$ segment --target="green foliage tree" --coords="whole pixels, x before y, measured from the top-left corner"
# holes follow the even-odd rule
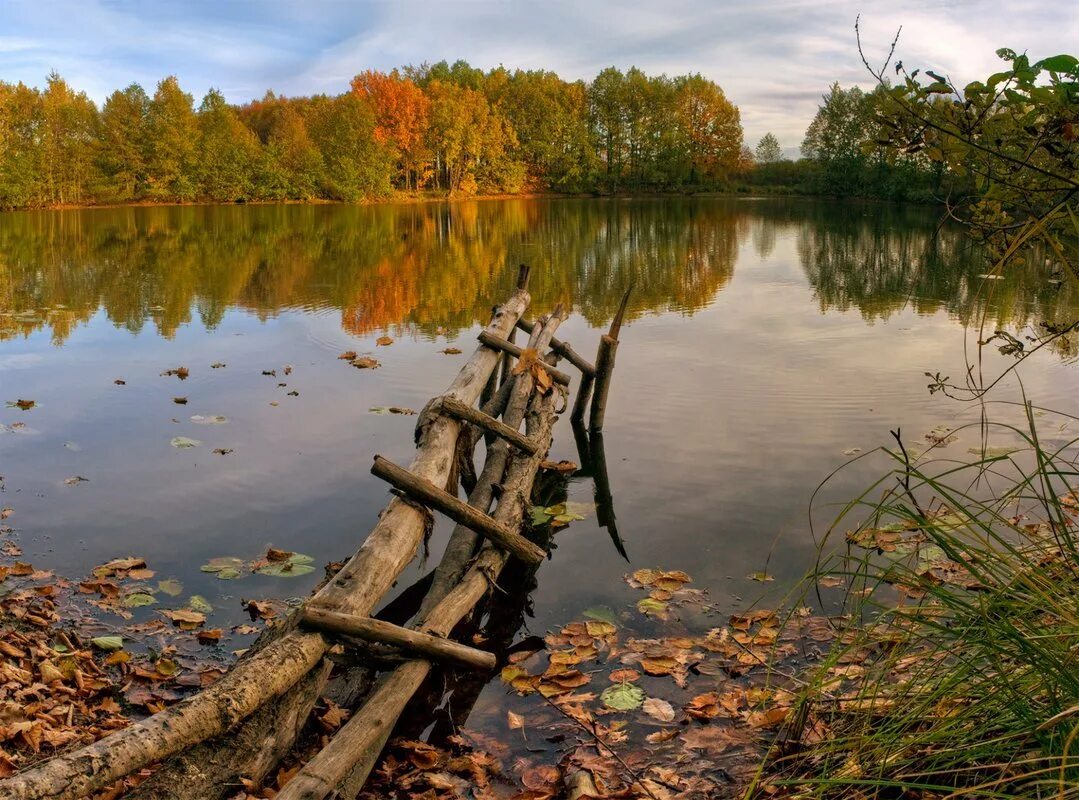
[[[366,198],[388,196],[392,190],[390,179],[394,166],[393,153],[374,139],[375,116],[369,105],[361,98],[351,93],[335,97],[317,97],[312,99],[306,118],[312,141],[319,150],[324,167],[320,183],[320,192],[327,198],[352,202]]]
[[[202,101],[198,114],[199,136],[197,158],[198,195],[203,198],[230,201],[251,199],[254,188],[254,174],[261,155],[257,136],[243,124],[218,90],[212,88]]]
[[[40,205],[43,201],[41,194],[42,154],[39,144],[39,132],[42,125],[42,112],[39,92],[21,83],[13,85],[0,82],[0,207],[13,208]]]
[[[145,129],[147,138],[147,196],[155,199],[187,201],[195,199],[198,187],[197,173],[198,167],[197,149],[199,140],[199,124],[193,106],[193,97],[183,91],[174,75],[161,80],[149,105]]]
[[[146,190],[147,172],[147,142],[146,127],[149,111],[150,99],[139,84],[133,83],[125,89],[113,92],[107,99],[101,112],[101,120],[97,145],[97,162],[101,171],[106,197],[119,201],[129,201],[141,197]]]
[[[778,140],[771,132],[767,132],[759,141],[754,152],[755,161],[759,164],[772,164],[783,160],[783,152]]]

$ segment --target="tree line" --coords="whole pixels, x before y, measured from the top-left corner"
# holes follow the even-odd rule
[[[163,78],[151,96],[137,83],[112,93],[100,107],[54,72],[43,89],[0,81],[0,207],[43,207],[69,204],[141,202],[362,200],[424,189],[455,195],[538,191],[609,192],[725,187],[748,162],[738,110],[716,83],[697,74],[650,76],[638,69],[605,69],[591,81],[565,81],[553,72],[495,69],[485,72],[462,61],[358,74],[345,94],[289,98],[268,92],[262,99],[239,106],[228,104],[218,90],[210,90],[197,106],[175,77]]]

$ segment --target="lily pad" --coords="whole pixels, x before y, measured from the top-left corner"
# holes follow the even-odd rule
[[[201,443],[201,441],[181,436],[173,437],[170,443],[174,447],[182,449],[198,447]]]
[[[641,688],[632,683],[620,683],[608,687],[601,695],[601,700],[606,707],[619,711],[631,711],[641,707],[645,698],[645,693]]]
[[[271,561],[255,570],[260,574],[278,577],[296,577],[311,573],[315,570],[311,564],[313,557],[299,553],[292,553],[286,559]]]
[[[244,560],[234,557],[215,557],[199,568],[203,572],[215,574],[217,578],[224,580],[233,579],[239,577],[245,564]]]
[[[139,592],[126,595],[123,599],[123,605],[128,608],[134,608],[152,605],[158,601],[150,594],[143,592]]]
[[[200,612],[206,614],[212,613],[214,609],[212,605],[203,596],[195,594],[188,599],[187,607],[194,611]]]

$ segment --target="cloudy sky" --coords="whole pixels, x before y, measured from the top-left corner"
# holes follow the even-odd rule
[[[1079,38],[1079,4],[1071,0],[745,0],[672,0],[620,2],[613,0],[205,0],[0,0],[0,80],[40,84],[52,68],[100,102],[112,90],[137,80],[149,89],[165,74],[175,74],[196,97],[215,85],[234,103],[261,96],[268,87],[288,95],[343,91],[352,75],[365,68],[387,69],[404,64],[463,58],[480,67],[549,68],[568,78],[589,78],[609,64],[671,74],[698,71],[719,82],[741,111],[749,143],[771,129],[792,153],[815,111],[820,94],[832,82],[869,84],[856,52],[853,23],[860,12],[867,50],[881,57],[899,25],[904,26],[898,53],[907,65],[934,68],[962,82],[996,71],[995,49],[1006,46],[1038,56],[1075,51]]]

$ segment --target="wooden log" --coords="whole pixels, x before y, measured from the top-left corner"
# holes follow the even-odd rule
[[[446,413],[461,421],[470,423],[487,431],[505,440],[515,448],[531,455],[537,451],[537,444],[526,437],[518,431],[475,408],[467,406],[452,398],[443,398],[439,406],[442,412]]]
[[[483,330],[478,337],[480,342],[489,347],[519,358],[523,354],[523,349],[504,338]],[[567,374],[548,365],[546,369],[556,383],[565,386],[571,385],[571,378]]]
[[[415,655],[441,661],[450,660],[478,670],[492,671],[496,664],[495,654],[473,648],[452,640],[420,632],[368,617],[345,614],[308,604],[303,611],[303,624],[316,630],[352,636],[371,642],[386,644],[409,651]]]
[[[205,800],[233,795],[242,778],[260,784],[294,745],[325,687],[333,663],[324,658],[321,664],[302,678],[276,702],[266,704],[247,719],[239,729],[201,743],[183,752],[156,769],[151,777],[123,796],[125,800]]]
[[[581,382],[578,388],[571,414],[571,420],[578,421],[583,420],[589,401],[595,380],[595,373],[583,374]]]
[[[552,338],[549,344],[550,349],[573,365],[584,375],[594,375],[596,367],[575,351],[570,344],[556,338]],[[531,334],[537,323],[521,318],[517,323],[517,328]]]
[[[396,498],[383,511],[377,523],[355,555],[317,595],[317,602],[345,613],[368,615],[408,564],[414,559],[426,531],[426,516],[423,511]],[[408,471],[438,487],[445,486],[454,462],[456,439],[461,427],[458,421],[445,417],[435,417],[425,429],[420,448]],[[469,405],[475,403],[498,359],[497,352],[480,346],[445,394]],[[529,298],[526,292],[519,290],[508,302],[499,308],[486,330],[499,337],[509,331],[527,306]]]
[[[437,486],[376,454],[371,472],[412,498],[427,506],[435,508],[459,523],[465,525],[484,537],[498,543],[502,547],[528,563],[541,563],[546,553],[513,530],[496,522],[493,518],[462,501]]]
[[[457,525],[451,535],[442,559],[436,568],[431,587],[421,603],[418,618],[423,620],[460,579],[468,567],[479,544],[479,537],[465,525]],[[495,441],[488,447],[485,462],[474,491],[469,494],[469,504],[485,513],[493,506],[495,486],[501,482],[511,453],[504,441]],[[526,417],[532,385],[532,375],[523,375],[519,382],[515,376],[499,391],[510,389],[501,403],[505,424],[517,430]],[[530,335],[528,347],[542,351],[558,323],[545,317],[541,326]],[[496,410],[486,405],[483,410],[491,415]]]
[[[591,402],[589,418],[589,428],[591,432],[601,431],[603,427],[608,395],[615,362],[615,357],[619,341],[608,335],[603,335],[601,339],[596,364],[597,372]]]
[[[239,664],[213,686],[180,703],[85,747],[63,754],[0,782],[0,797],[4,800],[36,800],[55,797],[73,800],[84,797],[132,772],[199,742],[223,733],[274,697],[280,695],[316,666],[326,650],[325,639],[318,633],[292,633]]]
[[[284,693],[319,662],[327,648],[327,641],[318,633],[291,632],[250,658],[242,660],[209,689],[92,744],[61,755],[0,781],[0,799],[9,800],[77,799],[89,794],[139,769],[170,756],[194,744],[223,733],[271,699]],[[389,504],[356,554],[314,598],[345,613],[368,615],[418,551],[426,529],[426,514],[411,505],[396,499]],[[459,422],[439,417],[428,426],[410,471],[438,485],[444,485],[452,467]],[[462,369],[446,393],[467,404],[474,404],[498,360],[498,352],[481,345]],[[527,291],[520,287],[495,313],[486,330],[497,336],[508,335],[530,301]]]
[[[416,660],[402,665],[384,678],[368,700],[337,733],[327,746],[317,754],[278,793],[277,800],[320,800],[339,790],[342,797],[354,797],[360,790],[407,702],[416,692],[431,669],[430,661]],[[430,612],[419,629],[436,635],[446,636],[486,593],[510,556],[488,541],[458,585]],[[502,524],[520,527],[541,457],[519,454],[510,461],[495,517]],[[535,396],[526,424],[526,435],[543,443],[541,454],[549,448],[554,419],[554,394]]]

